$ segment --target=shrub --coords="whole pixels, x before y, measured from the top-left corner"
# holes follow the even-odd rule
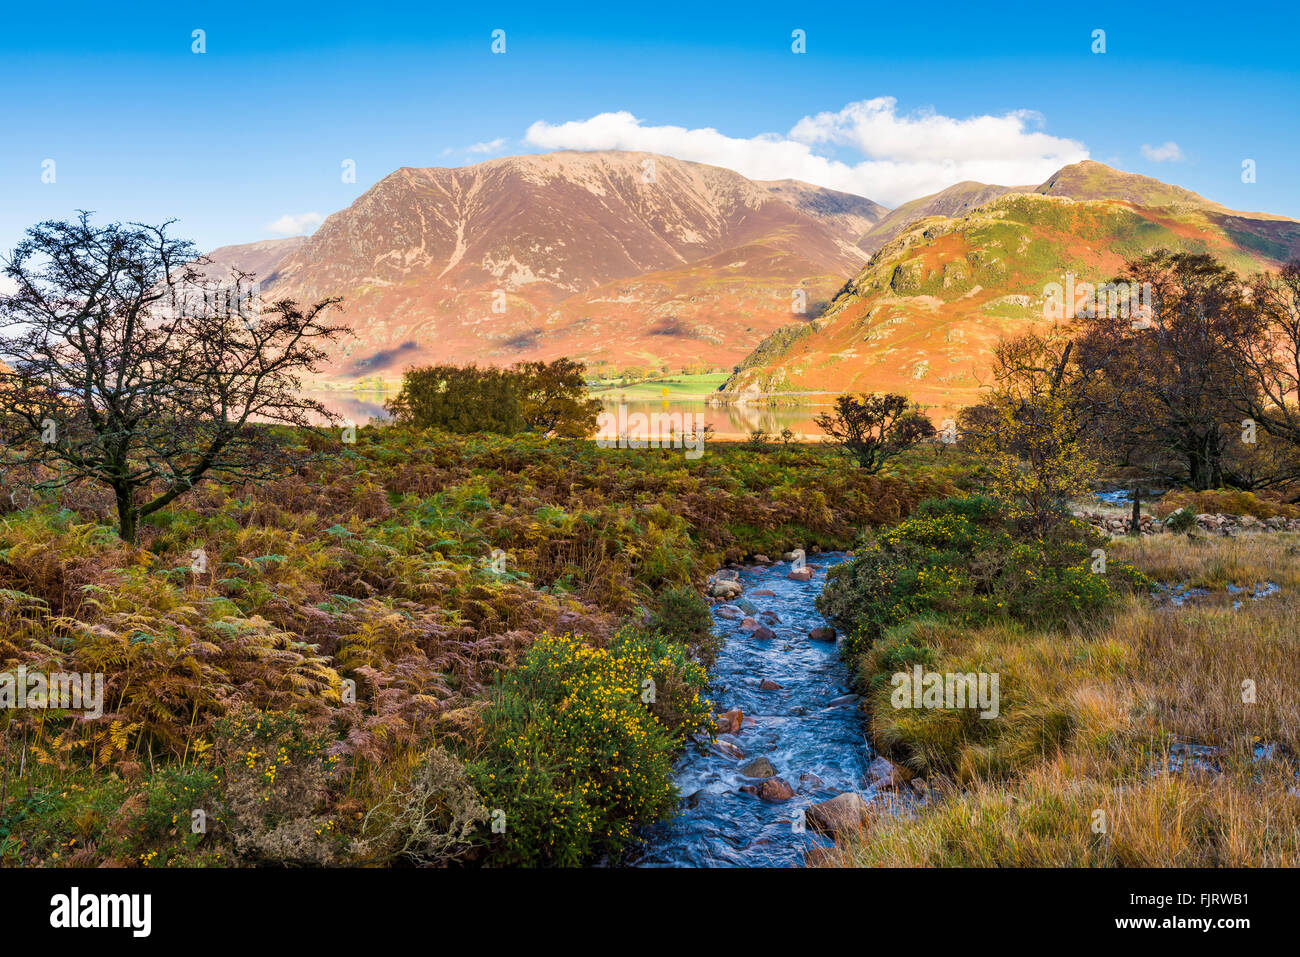
[[[347,847],[329,813],[329,782],[338,773],[339,759],[325,754],[328,736],[310,729],[301,717],[289,711],[268,712],[240,706],[216,724],[216,756],[224,786],[223,819],[238,856],[247,863],[324,865],[338,863]]]
[[[1142,577],[1121,562],[1109,561],[1105,574],[1093,574],[1091,551],[1103,541],[1096,532],[1077,522],[1064,523],[1042,538],[1020,537],[1010,532],[1008,519],[990,499],[975,498],[938,500],[922,503],[915,514],[857,550],[854,560],[829,570],[827,586],[817,600],[819,611],[848,634],[846,651],[852,661],[880,636],[885,628],[924,613],[972,624],[1003,617],[1025,622],[1063,621],[1109,605],[1117,582],[1141,583]]]
[[[470,782],[462,762],[436,746],[417,758],[406,779],[395,786],[367,813],[362,829],[368,840],[361,852],[372,859],[402,859],[423,866],[445,866],[464,858],[472,849],[470,838],[480,824],[488,820],[488,812]]]
[[[1300,517],[1300,507],[1266,500],[1249,491],[1218,489],[1199,492],[1175,491],[1165,494],[1155,508],[1157,515],[1162,518],[1182,509],[1191,511],[1194,519],[1195,514],[1214,513],[1237,515],[1251,515],[1257,518],[1265,519],[1279,516],[1289,518]]]
[[[1170,514],[1165,520],[1165,526],[1169,531],[1178,533],[1187,532],[1196,526],[1196,514],[1194,510],[1185,506]]]
[[[491,864],[578,866],[604,853],[617,858],[636,840],[637,828],[672,815],[679,801],[671,772],[678,739],[643,700],[644,681],[657,675],[664,677],[673,664],[652,658],[653,645],[630,634],[607,649],[594,648],[573,636],[543,636],[531,646],[520,665],[505,678],[493,703],[483,714],[481,753],[471,767],[471,778],[490,808],[503,811],[504,832],[489,835]],[[691,702],[692,721],[702,725],[708,718],[708,702],[697,701],[698,689]]]
[[[679,744],[687,736],[711,725],[711,706],[700,694],[708,683],[706,667],[695,658],[688,646],[671,637],[634,628],[625,628],[614,636],[610,648],[615,655],[637,663],[653,682],[652,687],[642,686],[642,696],[657,719],[672,733]],[[716,639],[710,620],[709,637]]]
[[[708,603],[694,588],[688,587],[669,588],[660,594],[658,608],[651,614],[647,624],[647,628],[685,646],[694,658],[707,668],[712,666],[721,642],[714,629]]]

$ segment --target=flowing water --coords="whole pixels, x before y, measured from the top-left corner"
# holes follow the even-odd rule
[[[720,616],[721,605],[714,607],[715,626],[725,641],[713,672],[711,696],[720,709],[740,708],[747,718],[740,734],[719,736],[720,743],[702,754],[692,747],[677,763],[677,784],[684,799],[679,818],[647,829],[648,847],[634,863],[640,866],[800,866],[805,851],[831,842],[799,824],[799,811],[845,791],[859,791],[868,801],[874,796],[867,769],[873,757],[856,697],[850,694],[849,674],[834,644],[809,640],[809,630],[825,624],[813,604],[825,581],[825,569],[846,559],[841,553],[810,555],[807,564],[815,570],[810,583],[788,580],[789,562],[739,572],[745,593],[731,604],[755,607],[751,615],[762,623],[758,613],[774,611],[780,620],[767,626],[777,635],[764,641],[740,629],[741,621]],[[797,793],[788,801],[773,804],[738,789],[761,781],[742,775],[741,767],[758,757],[766,757]],[[781,690],[761,691],[758,684],[766,677],[782,685]]]

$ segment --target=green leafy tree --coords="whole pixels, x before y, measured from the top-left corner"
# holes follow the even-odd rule
[[[588,437],[594,432],[601,407],[599,400],[587,398],[586,367],[581,362],[562,357],[549,363],[538,361],[517,363],[509,370],[516,378],[521,414],[528,430],[571,437]]]
[[[399,422],[421,428],[435,428],[456,433],[490,432],[504,434],[533,431],[572,437],[589,436],[595,429],[601,403],[587,397],[584,364],[562,357],[552,362],[523,362],[504,370],[489,367],[438,365],[408,370],[404,375],[401,392],[386,405],[389,412]]]
[[[431,428],[462,434],[481,432],[512,434],[523,431],[526,424],[514,376],[503,370],[471,366],[437,365],[408,370],[404,375],[400,393],[386,404],[387,411],[400,423],[418,428]]]
[[[926,416],[904,396],[896,394],[872,395],[862,394],[855,396],[846,394],[836,398],[834,414],[822,413],[815,418],[816,424],[850,457],[871,474],[878,473],[888,461],[935,434],[935,429]]]

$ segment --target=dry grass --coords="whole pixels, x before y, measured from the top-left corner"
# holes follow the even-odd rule
[[[999,671],[1002,677],[1002,715],[993,723],[941,711],[894,711],[878,689],[871,708],[876,743],[924,774],[942,770],[956,778],[963,791],[947,801],[906,814],[878,813],[859,839],[849,841],[842,857],[818,858],[822,865],[870,866],[1294,866],[1300,863],[1300,641],[1294,625],[1300,613],[1300,549],[1292,535],[1260,535],[1196,540],[1174,535],[1114,543],[1114,552],[1154,578],[1213,588],[1273,580],[1282,592],[1255,602],[1245,595],[1238,611],[1220,594],[1179,609],[1144,597],[1131,598],[1107,620],[1073,632],[1029,631],[995,625],[972,633],[933,623],[912,627],[912,641],[931,650],[930,671]],[[1169,750],[1181,742],[1215,746],[1218,770],[1170,771]],[[1257,760],[1254,753],[1259,744],[1274,745],[1272,760]],[[1098,811],[1105,812],[1105,831],[1097,829]]]

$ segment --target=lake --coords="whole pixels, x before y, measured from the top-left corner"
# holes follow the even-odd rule
[[[830,406],[806,404],[774,407],[764,406],[709,406],[702,399],[680,398],[655,399],[633,398],[624,400],[616,393],[604,393],[599,397],[604,410],[618,417],[620,404],[625,408],[624,417],[643,415],[653,423],[655,416],[679,416],[688,423],[693,423],[695,414],[703,414],[703,424],[713,426],[715,437],[730,439],[748,438],[752,431],[759,430],[775,434],[787,428],[802,438],[819,438],[823,435],[812,419]],[[307,396],[320,402],[326,409],[358,425],[363,425],[384,417],[384,403],[393,393],[322,390],[307,392]]]

